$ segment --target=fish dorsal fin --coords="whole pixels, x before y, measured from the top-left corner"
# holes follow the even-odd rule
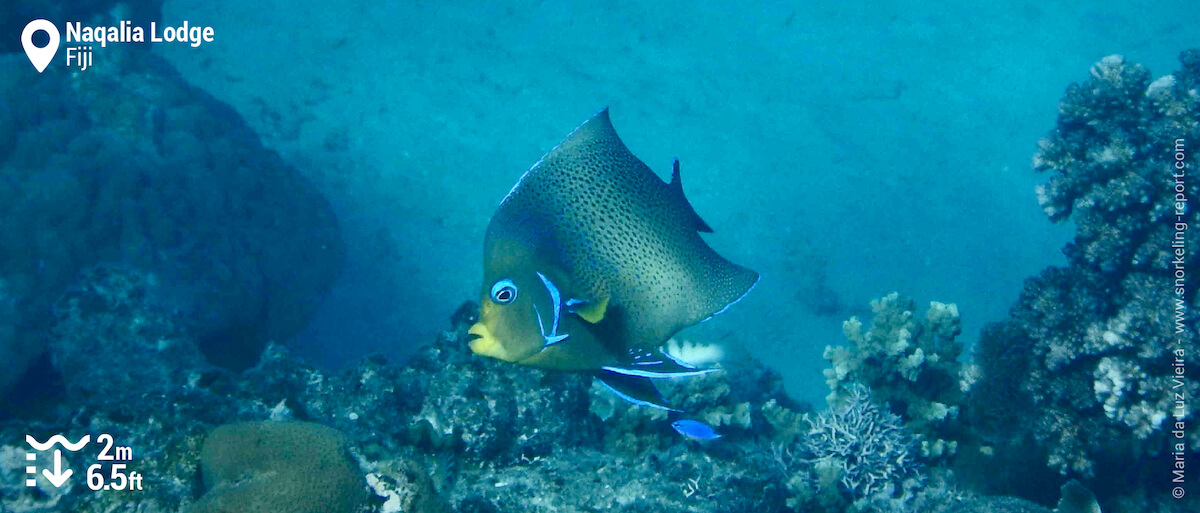
[[[592,152],[598,151],[628,153],[628,149],[624,146],[611,122],[608,107],[604,107],[601,111],[579,126],[552,150],[543,160],[551,157],[566,156],[570,157],[574,154],[581,153],[581,147],[593,146]]]
[[[673,163],[673,169],[669,188],[679,203],[687,212],[695,229],[700,232],[712,233],[713,229],[697,214],[694,208],[686,198],[683,191],[680,173],[680,162],[677,157]]]
[[[551,152],[551,156],[567,154],[581,146],[593,146],[619,158],[636,160],[621,140],[611,122],[609,110],[606,106],[590,119],[578,127]],[[710,233],[714,231],[697,213],[684,194],[680,174],[680,161],[674,159],[671,179],[667,186],[676,204],[685,211],[685,216],[696,231]],[[645,167],[639,161],[638,166]]]
[[[1102,513],[1097,500],[1093,493],[1076,480],[1072,479],[1062,486],[1061,491],[1061,497],[1055,510],[1056,513]]]

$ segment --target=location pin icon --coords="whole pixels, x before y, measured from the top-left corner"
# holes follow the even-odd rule
[[[43,72],[55,55],[59,46],[60,36],[59,32],[52,22],[44,19],[36,19],[27,24],[22,33],[22,43],[26,54],[39,73]],[[49,37],[49,42],[45,47],[39,48],[33,44],[33,35],[38,31],[45,31]]]

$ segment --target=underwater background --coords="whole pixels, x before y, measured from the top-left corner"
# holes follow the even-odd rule
[[[1189,274],[1183,315],[1176,324],[1171,268],[1176,140],[1183,137],[1191,173],[1200,139],[1200,6],[1194,2],[462,2],[100,1],[59,3],[17,0],[0,18],[0,404],[0,511],[532,511],[1087,511],[1094,499],[1104,511],[1197,511],[1194,466],[1187,468],[1184,498],[1172,498],[1174,461],[1199,462],[1195,394],[1197,286]],[[663,394],[724,435],[699,443],[673,432],[665,414],[617,401],[584,375],[530,369],[471,355],[465,344],[480,288],[483,235],[493,211],[521,174],[575,127],[606,106],[624,142],[665,181],[678,157],[689,201],[715,231],[704,238],[719,254],[762,274],[757,288],[728,312],[676,335],[679,356],[710,357],[719,346],[724,372],[663,384]],[[58,59],[40,75],[21,52],[20,30],[36,17],[63,23],[212,26],[215,40],[201,44],[113,44],[95,50],[94,68],[75,72]],[[147,477],[143,492],[91,491],[83,478],[93,456],[66,456],[75,473],[68,486],[26,485],[25,436],[78,438],[104,432],[135,450],[128,467]],[[1174,435],[1175,392],[1187,396],[1186,425]],[[1196,267],[1197,231],[1184,231],[1189,273]],[[1175,348],[1186,354],[1187,373],[1177,372]]]

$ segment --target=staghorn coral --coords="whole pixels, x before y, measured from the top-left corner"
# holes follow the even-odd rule
[[[907,479],[918,478],[913,439],[906,433],[900,418],[875,404],[868,389],[861,385],[850,385],[846,390],[840,403],[833,405],[810,420],[810,427],[802,447],[818,461],[832,461],[835,468],[841,466],[839,483],[845,491],[857,497],[868,497],[881,492],[891,495],[894,490],[899,490]]]
[[[908,500],[921,490],[923,482],[917,457],[915,440],[905,429],[899,417],[873,401],[871,391],[860,383],[851,383],[846,386],[828,408],[815,416],[804,415],[806,430],[795,445],[779,444],[773,446],[773,458],[786,477],[786,486],[791,496],[787,502],[789,507],[799,510],[841,511],[850,508],[869,510],[875,505]]]
[[[1196,334],[1197,281],[1175,282],[1175,270],[1197,268],[1196,210],[1179,200],[1200,198],[1200,181],[1194,179],[1196,142],[1200,140],[1200,50],[1188,50],[1181,55],[1182,70],[1152,82],[1148,70],[1112,55],[1093,66],[1089,80],[1069,87],[1060,105],[1057,128],[1041,142],[1032,167],[1050,177],[1037,191],[1038,200],[1052,221],[1075,220],[1075,240],[1063,250],[1069,265],[1049,268],[1027,282],[1008,319],[985,328],[976,356],[984,377],[972,396],[972,422],[995,446],[994,455],[1002,461],[1022,453],[1042,457],[1044,464],[1059,474],[1099,478],[1163,455],[1174,420],[1187,421],[1181,435],[1193,455],[1200,442],[1200,431],[1191,412],[1174,409],[1174,391],[1195,398],[1200,391],[1200,380],[1175,380],[1177,354],[1191,356],[1200,352]],[[1129,480],[1098,488],[1109,500],[1153,485],[1147,476],[1134,474]]]

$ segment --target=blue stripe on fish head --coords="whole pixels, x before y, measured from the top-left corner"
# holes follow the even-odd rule
[[[559,334],[558,329],[560,324],[562,307],[564,306],[561,294],[557,286],[541,272],[537,271],[537,275],[547,290],[553,310],[553,318],[549,334],[546,331],[541,318],[540,312],[537,313],[539,325],[544,342],[544,347],[549,347],[567,339],[570,335],[565,333]]]

